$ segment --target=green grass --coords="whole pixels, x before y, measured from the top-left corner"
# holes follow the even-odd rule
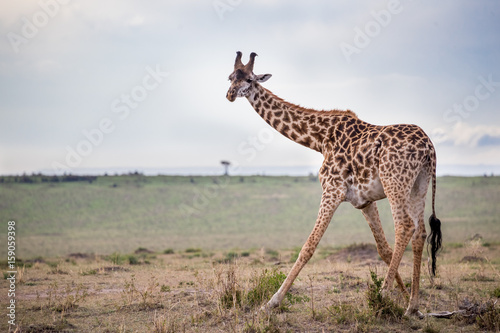
[[[245,177],[242,183],[240,177],[193,177],[128,175],[99,177],[94,182],[48,183],[20,184],[16,183],[0,183],[0,221],[16,220],[17,258],[49,257],[60,256],[75,252],[103,254],[116,253],[130,253],[143,246],[160,253],[166,248],[175,251],[201,248],[205,250],[219,249],[228,250],[238,248],[249,249],[254,248],[281,249],[302,246],[314,225],[321,196],[321,184],[306,177]],[[442,220],[444,242],[459,243],[478,232],[486,242],[497,242],[500,237],[500,177],[476,178],[442,177],[438,179],[436,205],[437,215]],[[354,243],[373,242],[373,237],[361,213],[345,202],[339,207],[327,232],[321,242],[321,246],[340,246]],[[383,225],[390,244],[394,237],[394,228],[387,199],[377,202]],[[430,215],[430,194],[429,190],[426,218]],[[5,258],[5,249],[1,249],[0,254]]]
[[[383,279],[378,277],[376,272],[370,269],[370,274],[372,282],[369,286],[366,295],[368,303],[369,308],[373,311],[376,316],[386,319],[401,319],[404,313],[404,309],[393,301],[389,296],[385,296],[381,293],[382,289]]]

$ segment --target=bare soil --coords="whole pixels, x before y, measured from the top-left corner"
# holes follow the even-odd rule
[[[0,331],[35,332],[383,332],[474,332],[487,330],[475,318],[466,318],[456,315],[450,319],[404,317],[390,320],[378,316],[367,305],[367,295],[371,269],[383,278],[387,267],[379,258],[374,244],[359,244],[340,249],[320,249],[300,274],[291,291],[293,302],[285,302],[286,308],[267,314],[259,311],[260,306],[250,306],[246,295],[255,285],[256,278],[267,270],[287,273],[291,267],[290,258],[294,251],[277,251],[281,262],[275,266],[276,251],[257,250],[234,253],[196,251],[161,254],[141,250],[133,266],[125,260],[119,264],[114,264],[100,256],[72,255],[61,258],[49,258],[28,264],[19,270],[16,288],[16,326],[9,327],[4,319],[0,324]],[[499,300],[494,295],[500,284],[500,244],[477,247],[445,248],[438,258],[438,275],[431,284],[426,267],[422,269],[420,310],[424,313],[458,310],[464,304],[473,304],[478,309],[486,309],[485,321],[500,319],[499,301],[490,312],[488,306]],[[408,286],[411,280],[411,250],[405,254],[400,272]],[[407,300],[395,289],[391,297],[400,307],[406,307]],[[472,255],[484,259],[479,261],[461,261],[464,257]],[[0,296],[2,307],[8,301],[4,291]],[[233,297],[227,302],[228,289]],[[2,290],[7,285],[3,279]],[[499,329],[493,325],[492,332]]]

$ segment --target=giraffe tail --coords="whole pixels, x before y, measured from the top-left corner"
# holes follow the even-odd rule
[[[427,252],[429,252],[429,245],[431,246],[432,268],[432,275],[435,276],[436,274],[436,256],[441,247],[442,243],[441,221],[436,217],[435,210],[435,203],[436,181],[436,167],[434,162],[432,180],[432,214],[429,219],[429,223],[431,230],[430,234],[427,238]]]

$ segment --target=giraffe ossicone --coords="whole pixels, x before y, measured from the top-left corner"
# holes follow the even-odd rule
[[[271,126],[286,137],[302,145],[317,151],[325,157],[319,172],[319,177],[323,191],[316,224],[299,254],[298,258],[280,288],[264,308],[268,310],[279,305],[299,273],[312,256],[339,205],[343,202],[349,202],[356,208],[361,210],[373,233],[379,255],[389,267],[382,288],[385,293],[391,289],[395,279],[403,293],[408,293],[398,271],[405,248],[411,240],[413,253],[413,269],[410,299],[406,314],[422,316],[418,309],[421,260],[426,238],[431,247],[432,259],[432,274],[435,274],[436,254],[441,246],[441,234],[440,223],[435,214],[436,168],[436,153],[431,140],[421,128],[415,125],[403,124],[380,126],[370,124],[359,119],[355,113],[349,110],[319,111],[302,107],[285,101],[259,84],[270,79],[271,74],[255,75],[253,71],[256,53],[251,53],[247,65],[241,63],[242,54],[238,50],[233,71],[229,77],[231,84],[226,96],[232,103],[237,97],[246,97],[257,113]],[[375,202],[388,197],[395,226],[394,252],[386,240]],[[432,214],[429,219],[431,230],[428,238],[425,228],[424,217],[425,200],[429,184],[432,178]]]

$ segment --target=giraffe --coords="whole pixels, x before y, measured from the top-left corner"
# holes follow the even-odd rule
[[[313,229],[302,248],[297,259],[280,288],[262,309],[268,311],[279,305],[301,270],[312,256],[339,205],[343,202],[349,202],[356,208],[361,210],[373,233],[379,254],[388,267],[382,288],[384,295],[390,291],[395,280],[403,292],[408,294],[399,274],[398,269],[404,251],[411,239],[413,255],[413,270],[410,299],[405,315],[423,316],[418,309],[421,260],[426,238],[431,247],[432,265],[430,269],[435,276],[436,268],[436,254],[441,246],[441,224],[435,213],[436,169],[436,154],[432,142],[422,129],[415,125],[402,124],[382,126],[373,125],[359,119],[355,113],[349,110],[317,111],[289,103],[275,95],[260,84],[270,78],[271,74],[254,75],[253,70],[256,55],[253,51],[246,66],[241,62],[242,54],[238,50],[233,71],[229,77],[231,84],[226,96],[231,103],[238,97],[246,97],[257,113],[271,126],[287,138],[321,153],[325,157],[319,172],[322,194],[317,220]],[[393,251],[386,240],[375,201],[388,197],[395,226],[395,243]],[[431,232],[427,238],[424,220],[425,200],[430,180],[432,178],[432,214],[429,219]]]

